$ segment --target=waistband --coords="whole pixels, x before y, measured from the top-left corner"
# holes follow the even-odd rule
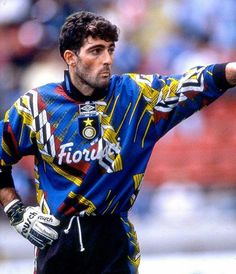
[[[67,219],[63,219],[62,223],[61,223],[63,231],[65,234],[69,234],[69,233],[74,222],[76,222],[80,247],[80,252],[84,252],[85,250],[83,242],[82,228],[81,223],[81,219],[82,221],[82,223],[90,223],[91,221],[94,222],[105,221],[109,220],[109,222],[113,220],[117,220],[117,218],[122,218],[126,219],[128,217],[128,213],[127,212],[123,212],[118,214],[102,215],[87,215],[83,214],[82,217],[80,214],[71,216],[66,218]]]
[[[122,212],[111,214],[106,214],[102,215],[96,214],[91,214],[89,215],[83,212],[78,212],[78,213],[71,215],[60,217],[54,216],[58,219],[63,223],[71,221],[69,220],[75,216],[75,217],[79,217],[84,219],[84,220],[92,218],[93,219],[110,219],[119,217],[126,218],[128,217],[128,212]]]

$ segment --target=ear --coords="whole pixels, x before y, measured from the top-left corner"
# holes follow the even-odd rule
[[[74,67],[76,64],[77,58],[76,54],[72,51],[70,50],[66,50],[64,53],[64,59],[66,62],[68,66]]]

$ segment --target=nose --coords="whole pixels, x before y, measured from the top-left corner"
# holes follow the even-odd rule
[[[103,63],[106,64],[111,65],[113,61],[113,57],[111,53],[107,50],[104,51]]]

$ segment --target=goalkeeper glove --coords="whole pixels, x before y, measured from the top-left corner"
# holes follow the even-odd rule
[[[10,223],[16,230],[33,244],[41,249],[44,249],[46,245],[51,245],[53,241],[58,238],[58,234],[53,227],[57,227],[61,222],[52,215],[42,213],[39,207],[33,207],[29,206],[29,207],[24,206],[20,200],[16,199],[9,203],[4,209],[4,211],[8,217],[10,221]]]

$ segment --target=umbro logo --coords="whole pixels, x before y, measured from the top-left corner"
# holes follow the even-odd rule
[[[92,114],[96,113],[96,105],[93,103],[90,103],[86,104],[80,104],[79,107],[80,114]]]

